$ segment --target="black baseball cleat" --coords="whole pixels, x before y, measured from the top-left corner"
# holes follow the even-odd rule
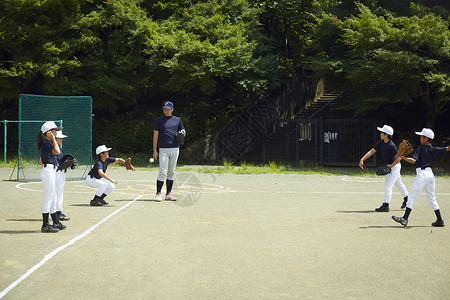
[[[400,217],[392,216],[392,218],[394,221],[399,223],[405,227],[407,226],[408,222],[408,220],[403,218],[404,217]]]
[[[60,223],[55,223],[51,226],[54,228],[59,230],[63,230],[67,227],[66,226],[59,222]]]
[[[107,202],[103,199],[107,196],[104,192],[101,196],[96,196],[98,200],[101,204],[106,205],[109,203]]]
[[[445,225],[444,226],[444,221],[442,220],[437,220],[437,221],[432,223],[432,226],[435,227],[444,227]]]
[[[375,209],[376,212],[389,212],[389,207],[388,205],[384,205],[384,204],[378,208]]]
[[[99,197],[98,202],[103,205],[107,205],[109,203],[104,200],[105,199],[100,198]]]
[[[65,216],[62,212],[58,217],[59,220],[62,221],[66,221],[70,220],[70,217]]]
[[[90,201],[90,206],[103,206],[103,204],[102,204],[97,200],[99,199],[94,199]]]
[[[49,224],[45,225],[44,224],[41,228],[41,232],[44,233],[55,233],[59,231],[59,229],[53,227]]]

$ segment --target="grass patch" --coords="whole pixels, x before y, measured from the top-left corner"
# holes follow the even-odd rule
[[[17,161],[17,157],[15,157],[15,158],[7,160],[7,164],[5,166],[4,162],[3,158],[0,165],[1,168],[14,168],[15,165],[16,167]]]
[[[270,162],[269,164],[253,164],[245,162],[241,163],[239,166],[235,166],[231,163],[225,161],[223,166],[199,166],[194,168],[192,167],[180,167],[176,169],[179,171],[192,171],[194,170],[200,173],[204,173],[223,174],[227,173],[234,174],[310,174],[333,175],[367,176],[376,176],[373,170],[362,170],[358,168],[328,168],[316,166],[295,165],[283,164],[278,164],[274,162]]]
[[[296,164],[279,164],[275,162],[270,162],[267,164],[255,164],[243,162],[239,165],[234,165],[234,162],[225,160],[222,165],[210,166],[186,166],[179,164],[177,168],[177,172],[193,172],[217,174],[223,174],[227,173],[232,174],[292,174],[325,175],[348,176],[359,176],[378,177],[375,173],[376,167],[371,167],[362,170],[356,165],[353,167],[321,167],[317,165],[308,165],[301,161]],[[112,153],[111,156],[125,158],[132,157],[132,162],[135,167],[140,170],[150,170],[159,169],[159,162],[149,163],[150,154],[144,153],[139,153],[130,155],[121,153]],[[405,162],[402,165],[401,176],[415,176],[416,174],[414,166]],[[450,171],[439,166],[434,168],[434,173],[436,177],[450,178]],[[7,161],[6,167],[2,162],[0,167],[7,168],[13,168],[17,162],[17,157],[13,157]],[[111,164],[110,168],[123,168],[122,164]]]
[[[376,167],[365,168],[363,171],[358,166],[352,167],[331,167],[309,166],[299,163],[298,165],[278,164],[274,162],[270,162],[269,164],[261,164],[257,165],[244,162],[238,166],[234,166],[233,163],[227,161],[221,166],[183,166],[177,167],[177,171],[189,172],[194,171],[201,173],[224,174],[288,174],[328,175],[343,176],[357,176],[378,177],[375,173]],[[402,166],[402,176],[414,176],[417,175],[413,166]],[[450,177],[450,173],[442,168],[436,168],[434,172],[436,176],[446,178]]]

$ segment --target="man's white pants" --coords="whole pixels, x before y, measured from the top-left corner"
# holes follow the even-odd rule
[[[96,195],[100,197],[103,194],[109,195],[115,188],[115,185],[111,182],[103,178],[100,179],[94,178],[89,175],[86,178],[86,182],[88,186],[95,188],[97,188]]]
[[[63,193],[65,182],[66,176],[66,172],[59,170],[60,171],[56,171],[55,185],[56,197],[56,211],[62,211],[63,207]]]
[[[159,181],[165,181],[165,179],[172,180],[174,180],[175,170],[177,164],[177,160],[179,155],[179,149],[178,147],[176,148],[160,148],[159,151],[159,163],[160,167],[159,172],[157,179]]]
[[[416,169],[417,176],[416,176],[410,193],[408,197],[407,208],[413,209],[414,204],[419,195],[421,191],[425,188],[425,191],[429,205],[435,210],[439,209],[439,206],[436,200],[435,191],[435,178],[431,168],[427,168],[423,170],[419,168]]]
[[[42,213],[50,213],[52,214],[56,212],[56,183],[55,185],[56,177],[56,170],[52,164],[47,164],[42,170],[40,174],[41,180],[43,184],[43,194],[44,192],[43,200]]]
[[[402,164],[398,163],[391,169],[391,172],[386,175],[385,181],[385,185],[384,202],[386,203],[390,203],[391,201],[392,196],[392,192],[394,185],[398,188],[400,192],[403,196],[404,197],[408,196],[408,192],[406,187],[405,186],[402,181],[400,172],[401,170],[401,165]]]

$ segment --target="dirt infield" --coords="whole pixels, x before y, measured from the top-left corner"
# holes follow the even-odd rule
[[[180,199],[176,202],[154,202],[156,171],[128,172],[113,168],[108,174],[119,181],[114,193],[105,199],[111,203],[105,207],[87,206],[95,191],[81,181],[66,182],[64,213],[72,218],[64,223],[68,228],[55,234],[40,234],[41,221],[42,187],[40,182],[24,183],[1,181],[0,240],[0,291],[5,299],[44,299],[55,296],[67,299],[339,299],[450,299],[450,178],[437,178],[436,190],[443,217],[448,225],[443,228],[430,227],[435,217],[423,194],[418,199],[406,229],[391,220],[391,215],[402,215],[400,194],[395,188],[390,213],[374,213],[383,200],[383,178],[316,175],[262,175],[204,174],[193,172],[179,172],[176,177],[175,194]],[[12,170],[0,168],[0,179],[8,179]],[[414,177],[403,177],[404,183],[410,190]]]

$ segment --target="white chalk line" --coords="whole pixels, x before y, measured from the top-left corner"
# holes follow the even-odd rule
[[[347,182],[367,183],[381,183],[385,181],[384,179],[372,178],[367,178],[349,177],[345,177],[340,180]]]
[[[287,194],[377,194],[384,195],[384,192],[359,191],[350,192],[348,191],[294,191],[253,191],[247,190],[249,191],[240,190],[242,191],[234,190],[231,190],[227,191],[222,191],[218,193],[266,193]],[[450,195],[450,193],[444,193],[436,192],[435,195]],[[393,192],[393,194],[402,194],[398,192],[397,192]]]
[[[220,185],[211,183],[201,183],[185,182],[173,188],[183,193],[186,189],[188,193],[190,189],[200,189],[203,191],[216,191],[220,192],[225,187]],[[125,188],[121,188],[120,186],[116,185],[115,193],[127,195],[136,195],[136,193],[132,193],[133,190],[139,193],[147,193],[148,190],[136,189],[129,186]],[[82,189],[79,191],[71,191],[65,190],[64,193],[67,194],[93,194],[91,193],[97,189],[84,185],[75,184],[74,187]],[[40,185],[42,182],[27,182],[25,183],[18,183],[15,187],[21,190],[36,192],[43,192],[43,190],[34,188],[27,186]],[[150,184],[141,184],[137,183],[136,185],[141,186],[150,187],[149,190],[156,190],[157,188]],[[144,180],[121,180],[121,182],[131,182],[142,181],[147,182]],[[85,182],[83,181],[71,181],[76,183],[79,182]],[[120,191],[130,191],[129,193],[125,193]],[[198,184],[199,186],[194,185]]]
[[[88,235],[99,226],[105,222],[110,218],[118,213],[142,197],[144,195],[140,195],[130,202],[115,211],[96,224],[91,227],[83,233],[74,238],[61,247],[59,247],[48,254],[44,256],[44,257],[39,263],[35,265],[30,269],[23,275],[0,293],[0,299],[4,297],[7,293],[19,284],[52,258],[58,253],[60,252],[77,241],[87,236]]]
[[[235,190],[221,185],[209,183],[199,183],[200,187],[189,185],[192,183],[185,182],[174,189],[174,195],[187,194],[198,194],[199,192],[203,194],[213,194],[236,193],[266,193],[289,194],[384,194],[384,191],[307,191],[276,191],[272,190],[268,191],[262,190]],[[116,188],[114,193],[119,194],[135,196],[137,192],[142,195],[149,195],[149,191],[130,188]],[[84,185],[75,185],[76,188],[85,189],[93,190],[88,192],[80,191],[64,191],[64,193],[83,194],[92,194],[92,191],[97,189]],[[42,192],[41,190],[30,188],[26,188],[25,185],[40,184],[40,182],[31,182],[27,183],[21,183],[16,185],[16,188],[27,191]],[[437,192],[436,195],[450,195],[450,193],[443,193]],[[144,180],[121,180],[124,181],[146,181]],[[140,186],[151,186],[148,184],[138,184]],[[362,183],[366,183],[371,181],[357,181]],[[204,185],[214,186],[209,188],[202,186]],[[152,184],[150,190],[154,190],[155,189]],[[395,194],[401,194],[397,192],[392,192]],[[191,191],[194,189],[198,189],[200,190]],[[78,182],[84,182],[83,180]],[[127,193],[124,191],[130,191]]]

